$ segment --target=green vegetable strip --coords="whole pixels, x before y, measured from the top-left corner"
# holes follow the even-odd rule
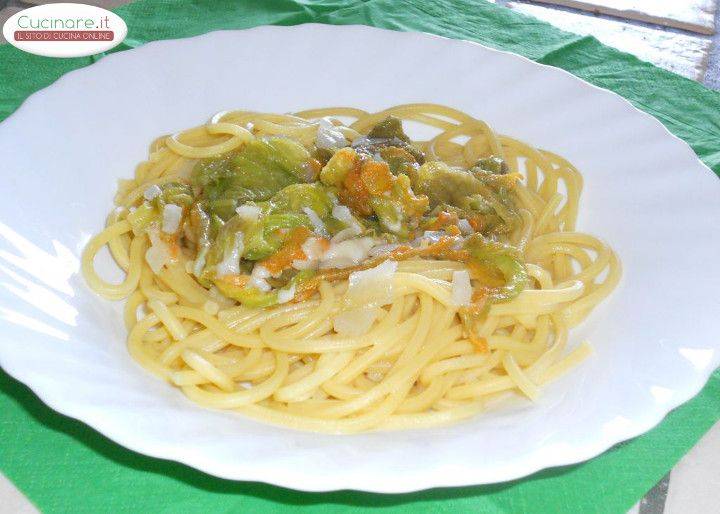
[[[204,287],[216,286],[222,294],[247,306],[259,308],[278,304],[278,290],[301,285],[312,277],[313,271],[300,271],[290,267],[295,255],[304,255],[298,246],[304,239],[289,241],[294,229],[304,226],[311,237],[326,238],[353,226],[351,237],[374,237],[381,243],[401,243],[421,236],[425,227],[440,231],[465,219],[477,232],[466,240],[465,247],[472,260],[499,271],[505,279],[505,286],[492,290],[489,299],[496,302],[512,299],[528,286],[529,280],[523,262],[511,247],[493,241],[496,237],[511,232],[519,219],[512,192],[516,177],[510,174],[504,160],[492,156],[481,159],[469,169],[451,167],[441,161],[425,162],[425,157],[404,132],[401,121],[391,117],[381,121],[365,135],[339,149],[307,147],[287,137],[256,138],[233,152],[197,162],[189,183],[175,182],[163,184],[150,201],[145,201],[126,218],[138,233],[155,224],[161,226],[164,206],[171,204],[181,207],[184,227],[177,237],[185,238],[185,245],[194,249],[196,256],[192,271]],[[249,278],[257,262],[275,258],[275,275],[267,280],[272,289],[264,292],[252,286]],[[217,265],[234,255],[240,255],[238,275],[217,277]],[[344,199],[348,205],[336,210],[334,206]],[[277,254],[287,245],[286,254]]]
[[[505,286],[492,290],[491,301],[507,301],[516,297],[520,292],[528,287],[529,278],[525,267],[514,248],[497,242],[484,239],[481,234],[475,234],[467,239],[464,246],[473,260],[482,265],[493,267],[501,272],[506,282]]]

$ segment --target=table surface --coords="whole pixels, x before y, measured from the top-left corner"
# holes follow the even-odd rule
[[[583,0],[487,0],[525,14],[537,17],[567,31],[593,35],[605,44],[636,55],[657,65],[677,72],[691,62],[700,69],[696,77],[690,77],[713,89],[720,90],[720,9],[715,11],[715,33],[707,34],[693,31],[641,21],[642,15],[630,17],[612,16],[598,13],[595,7],[589,5],[588,10],[567,7],[552,4],[584,4]],[[673,4],[691,4],[704,3],[717,7],[719,0],[674,0]],[[654,10],[650,7],[658,4],[657,0],[634,0],[634,4],[647,6],[649,11]],[[618,4],[617,0],[586,0],[590,4],[603,3],[610,6]],[[690,53],[687,47],[694,42],[700,47]],[[690,74],[680,73],[686,76]]]
[[[720,421],[701,440],[630,512],[634,514],[704,514],[717,511],[720,500],[720,446]],[[711,35],[702,35],[685,30],[666,27],[636,20],[622,19],[572,8],[561,7],[538,2],[506,0],[493,0],[497,4],[535,15],[568,31],[568,20],[579,20],[586,33],[594,35],[607,44],[612,44],[613,24],[617,24],[618,35],[626,33],[628,28],[638,27],[640,33],[650,33],[649,47],[654,44],[652,34],[659,33],[667,41],[666,35],[688,36],[700,42],[704,53],[689,57],[697,60],[696,68],[700,70],[695,78],[710,88],[720,90],[720,29]],[[0,473],[0,514],[21,514],[36,513],[37,509]],[[0,24],[20,9],[48,2],[43,0],[0,0]],[[86,0],[83,2],[111,9],[126,2],[122,0]],[[663,61],[660,65],[673,61],[672,49],[663,48]],[[688,59],[681,48],[677,48],[677,59]],[[720,10],[715,15],[715,26],[720,28]],[[692,0],[676,0],[692,4]],[[644,0],[649,3],[656,0]]]

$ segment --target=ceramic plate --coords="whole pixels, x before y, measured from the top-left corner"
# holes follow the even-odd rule
[[[92,66],[71,73],[29,98],[17,112],[0,125],[0,184],[0,366],[33,389],[50,408],[83,421],[125,447],[148,455],[179,461],[220,477],[267,482],[298,489],[317,491],[347,488],[380,492],[402,492],[433,487],[490,483],[522,477],[542,468],[580,462],[653,427],[672,409],[697,393],[720,362],[720,280],[715,261],[720,253],[720,238],[713,238],[720,215],[720,182],[683,142],[670,135],[662,125],[615,94],[594,87],[562,71],[475,44],[414,33],[400,33],[358,26],[305,25],[291,28],[270,27],[213,33],[189,39],[156,42],[108,56]],[[283,112],[330,105],[357,106],[371,111],[406,102],[433,102],[453,106],[491,123],[496,130],[565,156],[584,172],[585,184],[578,227],[608,240],[624,262],[624,278],[615,293],[572,333],[572,344],[587,338],[597,350],[589,361],[551,385],[536,404],[518,400],[449,428],[339,436],[300,432],[257,423],[234,413],[202,409],[137,366],[126,351],[120,304],[100,299],[85,286],[78,270],[81,248],[102,227],[120,177],[130,177],[155,136],[200,124],[216,111],[233,108]],[[99,269],[111,274],[111,261],[106,254],[99,261]]]

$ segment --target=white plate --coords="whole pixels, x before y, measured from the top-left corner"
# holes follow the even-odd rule
[[[121,444],[144,454],[176,460],[223,478],[268,482],[297,489],[317,491],[350,488],[384,493],[495,482],[517,478],[546,467],[579,462],[653,427],[670,410],[698,392],[720,360],[720,276],[717,271],[720,182],[679,139],[617,95],[595,88],[564,72],[479,45],[413,33],[399,33],[358,26],[307,25],[290,28],[265,27],[244,31],[217,32],[190,39],[158,42],[107,57],[85,69],[69,73],[52,86],[36,94],[0,127],[1,182],[0,232],[0,364],[9,373],[31,387],[45,403],[60,412],[79,419]],[[624,262],[624,278],[618,289],[572,336],[573,343],[589,337],[597,352],[587,363],[550,386],[536,406],[520,401],[446,429],[337,436],[298,432],[256,423],[231,412],[204,410],[138,367],[126,352],[120,304],[102,300],[89,291],[78,274],[78,255],[90,235],[100,230],[120,177],[130,177],[154,137],[204,122],[214,112],[232,107],[281,112],[330,105],[357,106],[372,110],[418,100],[452,105],[488,121],[498,130],[564,155],[582,170],[587,181],[578,226],[609,241]]]

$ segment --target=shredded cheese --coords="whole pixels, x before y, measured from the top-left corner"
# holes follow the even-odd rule
[[[467,219],[460,219],[457,225],[463,235],[469,235],[474,233],[474,230]]]
[[[271,276],[269,271],[265,267],[261,265],[255,265],[251,274],[251,278],[249,284],[263,292],[268,292],[271,288],[270,284],[265,280]]]
[[[240,258],[244,249],[244,234],[238,231],[235,235],[235,239],[232,248],[228,251],[225,252],[223,260],[216,265],[216,275],[219,277],[237,274],[240,272]]]
[[[348,142],[342,133],[342,132],[336,129],[332,122],[325,118],[323,118],[318,121],[318,127],[316,139],[316,145],[318,149],[336,150],[344,147],[348,145]]]
[[[296,289],[294,283],[291,287],[278,290],[278,303],[281,304],[287,303],[293,299],[295,295]]]
[[[466,269],[459,271],[453,271],[452,278],[451,301],[456,306],[462,306],[470,304],[472,296],[472,288],[469,273]]]
[[[312,209],[308,207],[303,207],[303,211],[308,217],[314,228],[317,233],[322,235],[327,234],[327,230],[323,222],[316,212]]]
[[[153,185],[149,187],[144,191],[143,195],[146,200],[150,201],[159,196],[162,192],[161,188],[157,185]]]
[[[178,231],[182,217],[182,207],[174,204],[166,204],[163,208],[162,231],[169,234],[173,234]]]
[[[236,208],[235,212],[240,218],[249,222],[253,223],[257,221],[261,213],[260,207],[252,205],[245,204]]]
[[[323,256],[320,263],[320,268],[344,268],[353,266],[359,264],[368,257],[370,248],[375,244],[373,238],[365,237],[337,242],[331,241],[330,246]]]

